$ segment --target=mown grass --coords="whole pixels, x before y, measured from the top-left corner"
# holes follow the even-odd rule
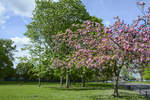
[[[58,83],[42,83],[42,85],[40,88],[35,84],[38,84],[34,82],[32,83],[11,83],[11,84],[7,82],[7,85],[4,81],[3,83],[0,83],[0,100],[147,100],[142,96],[141,96],[136,93],[135,92],[121,89],[119,90],[120,96],[118,97],[114,97],[112,96],[113,92],[113,85],[109,83],[90,83],[86,84],[87,87],[83,89],[79,83],[73,84],[72,84],[71,88],[67,89],[64,87],[60,87]]]

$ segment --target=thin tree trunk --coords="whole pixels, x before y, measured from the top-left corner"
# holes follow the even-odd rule
[[[60,78],[60,85],[62,88],[63,84],[63,80],[64,76],[63,74]]]
[[[118,90],[118,86],[119,76],[116,75],[114,78],[114,96],[117,96],[115,97],[119,96]]]
[[[114,96],[117,97],[119,96],[118,90],[118,86],[119,84],[118,83],[119,79],[120,71],[123,65],[123,62],[122,65],[119,67],[115,66],[114,69]]]
[[[143,81],[143,78],[144,66],[141,65],[141,68],[139,72],[140,73],[141,81]]]
[[[69,88],[70,87],[70,83],[69,74],[67,71],[66,78],[66,88]]]
[[[143,74],[144,70],[142,69],[140,73],[140,81],[143,81]]]
[[[139,75],[141,76],[141,80],[143,83],[143,74]]]
[[[82,87],[85,87],[85,77],[83,75],[82,80]]]
[[[40,88],[41,84],[41,80],[39,76],[38,81],[38,85]]]

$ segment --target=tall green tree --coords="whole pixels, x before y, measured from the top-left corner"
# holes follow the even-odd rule
[[[7,68],[8,70],[8,68],[11,69],[13,68],[13,64],[14,56],[13,57],[16,47],[15,45],[14,45],[12,40],[8,40],[0,39],[0,71],[1,71]],[[0,76],[0,77],[2,76],[6,76],[5,75],[1,75],[2,74],[1,72]],[[7,74],[5,73],[3,73],[3,74]]]
[[[36,6],[34,11],[33,14],[32,22],[31,23],[27,25],[27,29],[28,29],[26,33],[24,34],[31,38],[36,39],[42,38],[40,37],[42,36],[46,41],[46,42],[50,43],[51,41],[51,36],[61,31],[61,32],[65,32],[66,29],[71,27],[73,23],[74,24],[80,23],[82,22],[89,19],[90,17],[84,6],[80,0],[60,0],[59,2],[55,2],[52,0],[36,0]]]
[[[35,42],[36,41],[32,40],[30,45],[26,45],[23,49],[22,47],[22,50],[29,50],[29,53],[30,55],[27,59],[28,62],[26,63],[30,63],[34,66],[30,69],[33,74],[33,76],[36,76],[37,77],[39,81],[38,85],[40,88],[41,82],[41,78],[42,78],[48,73],[46,72],[51,72],[49,71],[50,67],[49,69],[50,66],[49,66],[51,63],[51,59],[49,58],[51,58],[49,54],[52,54],[48,51],[46,50],[49,50],[45,48],[47,48],[46,44],[42,41],[39,41],[39,40]],[[27,67],[26,65],[25,67]]]
[[[23,78],[24,81],[31,79],[35,78],[34,77],[34,73],[33,70],[34,66],[31,62],[27,61],[28,62],[21,62],[17,64],[16,69],[16,73],[19,78]]]
[[[39,41],[44,40],[44,42],[48,44],[46,49],[49,49],[46,51],[48,51],[53,54],[52,55],[51,57],[54,57],[59,59],[63,61],[67,61],[65,60],[68,59],[68,55],[70,54],[71,49],[64,44],[55,42],[52,41],[53,35],[55,35],[59,32],[65,32],[67,28],[72,29],[72,24],[80,24],[84,21],[88,20],[95,21],[101,23],[102,21],[103,20],[96,18],[98,17],[90,16],[89,14],[86,10],[81,0],[59,0],[59,2],[55,2],[52,0],[36,0],[36,6],[34,11],[33,14],[32,22],[31,23],[27,25],[27,31],[25,34],[26,36],[30,38],[36,42]],[[69,72],[69,69],[67,69],[68,71],[66,72]],[[57,47],[56,49],[53,47]],[[68,74],[67,77],[69,76]],[[68,77],[67,79],[69,79]]]

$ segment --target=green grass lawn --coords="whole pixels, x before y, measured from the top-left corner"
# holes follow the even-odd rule
[[[121,89],[119,90],[120,96],[121,97],[114,97],[112,96],[113,92],[113,85],[109,83],[110,84],[96,83],[88,83],[86,88],[82,88],[81,89],[80,84],[72,84],[71,88],[69,89],[63,88],[65,87],[60,87],[58,83],[43,83],[41,87],[40,88],[35,84],[37,83],[30,83],[20,84],[16,84],[15,82],[10,84],[2,83],[0,85],[0,100],[148,100],[143,97],[135,93],[136,92]]]

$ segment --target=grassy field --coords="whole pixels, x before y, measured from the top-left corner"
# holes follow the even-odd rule
[[[86,88],[81,88],[80,84],[72,84],[71,88],[69,89],[63,88],[65,87],[60,87],[58,83],[43,83],[41,87],[37,87],[36,83],[27,83],[17,84],[14,82],[10,84],[2,83],[0,83],[0,100],[146,100],[145,98],[135,93],[136,92],[121,89],[119,90],[120,96],[121,97],[114,97],[112,96],[113,92],[113,85],[109,83],[110,84],[96,83],[88,83]]]

